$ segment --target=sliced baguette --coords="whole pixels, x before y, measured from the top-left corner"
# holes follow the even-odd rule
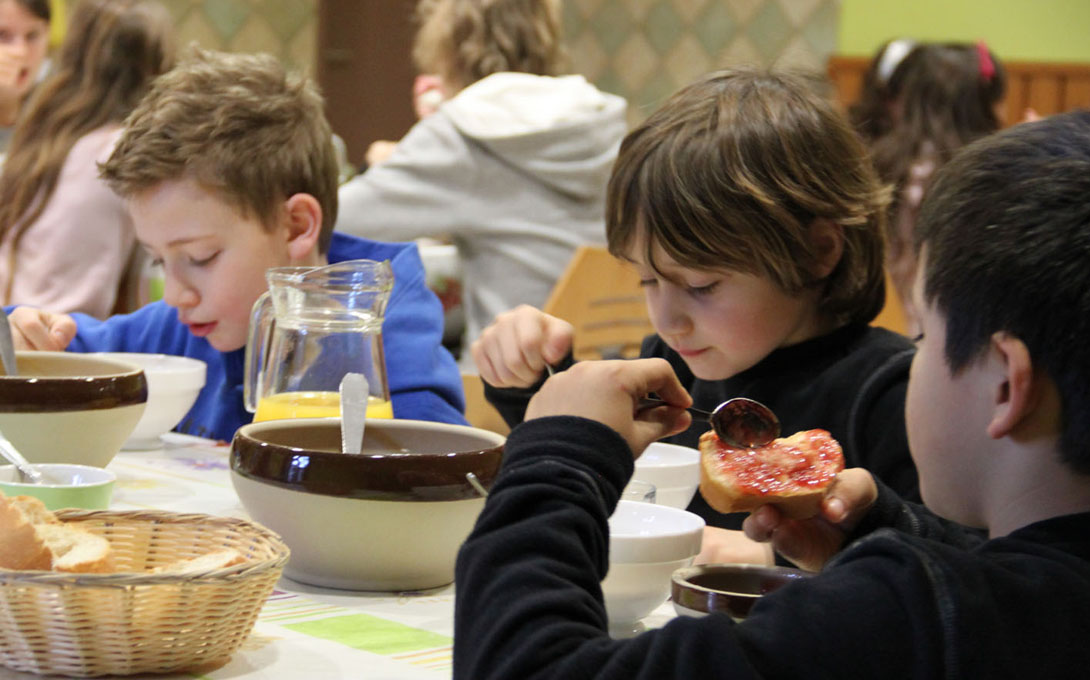
[[[103,537],[93,534],[81,528],[61,523],[36,525],[37,532],[53,553],[52,570],[62,572],[91,573],[108,573],[114,570],[109,542]]]
[[[21,506],[28,505],[19,499],[38,500],[28,497],[6,497],[0,494],[0,568],[16,570],[51,570],[54,555],[40,535],[27,513]]]
[[[25,496],[5,497],[0,494],[0,567],[17,570],[48,570],[83,573],[100,573],[112,571],[113,562],[108,541],[79,527],[62,523],[36,498]]]
[[[236,550],[228,548],[191,558],[177,561],[152,569],[151,573],[174,574],[181,575],[215,570],[243,563],[246,559]]]

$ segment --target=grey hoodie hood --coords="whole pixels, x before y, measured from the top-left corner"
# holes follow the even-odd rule
[[[597,89],[581,76],[546,77],[520,73],[496,73],[466,88],[440,107],[440,113],[446,115],[461,133],[517,169],[533,176],[546,185],[574,198],[601,200],[601,192],[607,181],[621,141],[627,129],[624,99]]]

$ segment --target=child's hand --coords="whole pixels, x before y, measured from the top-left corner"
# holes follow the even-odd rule
[[[63,351],[74,337],[77,329],[74,319],[67,314],[57,314],[26,306],[15,308],[8,317],[16,350]]]
[[[842,547],[846,534],[853,529],[877,499],[877,488],[870,472],[861,468],[851,468],[840,472],[822,503],[820,515],[804,520],[792,520],[784,518],[775,507],[767,505],[757,509],[744,521],[743,528],[746,536],[755,541],[770,542],[774,550],[804,569],[817,571]]]
[[[633,452],[641,452],[652,442],[683,430],[691,424],[691,417],[685,409],[693,402],[667,361],[652,359],[580,362],[568,370],[551,377],[529,403],[526,412],[526,419],[557,415],[575,415],[598,421],[617,431],[628,443]],[[667,405],[637,410],[639,400],[651,392],[656,393]]]
[[[20,74],[24,67],[25,60],[22,54],[13,51],[9,48],[0,48],[0,101],[16,101],[20,94],[17,88]]]
[[[529,387],[539,380],[547,365],[559,362],[566,356],[572,345],[573,327],[568,323],[528,305],[521,305],[514,309],[500,314],[472,345],[471,352],[482,379],[494,387]]]

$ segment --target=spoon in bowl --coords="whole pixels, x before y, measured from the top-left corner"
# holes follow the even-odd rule
[[[364,375],[359,373],[347,373],[342,379],[339,387],[340,401],[341,435],[342,453],[361,454],[369,389],[368,381]]]
[[[35,484],[41,484],[45,481],[41,473],[31,465],[19,451],[7,439],[0,436],[0,456],[9,461],[16,469],[19,473],[21,478],[20,481]]]
[[[3,368],[6,375],[11,376],[17,375],[17,366],[15,357],[14,346],[11,331],[6,312],[0,306],[0,362],[2,362]]]
[[[722,442],[732,446],[744,448],[751,448],[767,444],[780,436],[780,423],[774,413],[762,403],[748,398],[738,397],[722,402],[711,412],[690,407],[686,409],[695,416],[706,419]],[[640,401],[639,408],[647,408],[666,404],[658,397],[645,397]]]

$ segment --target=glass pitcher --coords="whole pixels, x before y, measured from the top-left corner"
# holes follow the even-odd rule
[[[394,277],[388,261],[354,260],[320,267],[284,267],[267,270],[268,291],[255,302],[251,313],[248,342],[246,346],[244,396],[247,410],[254,413],[254,421],[288,418],[339,416],[339,386],[346,373],[363,373],[370,389],[366,417],[393,417],[386,375],[382,338],[382,324]]]

